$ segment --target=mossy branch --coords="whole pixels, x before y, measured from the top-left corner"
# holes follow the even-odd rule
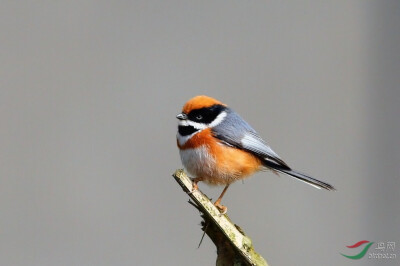
[[[244,234],[243,230],[238,226],[232,223],[227,215],[221,215],[219,211],[205,194],[203,194],[199,189],[192,193],[191,194],[193,184],[191,180],[181,168],[172,175],[178,183],[194,202],[193,206],[199,210],[204,221],[202,223],[202,229],[207,234],[217,247],[217,259],[216,264],[217,266],[228,265],[268,265],[262,256],[255,252],[250,238]]]

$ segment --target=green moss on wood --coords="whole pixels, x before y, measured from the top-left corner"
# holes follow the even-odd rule
[[[226,214],[222,216],[219,211],[205,194],[204,194],[200,190],[188,194],[190,198],[194,201],[195,206],[201,213],[203,229],[217,247],[217,265],[255,265],[266,266],[268,265],[264,258],[254,250],[251,239],[247,236],[241,228],[233,223]],[[192,181],[181,168],[172,175],[181,186],[186,193],[190,192],[192,188]]]

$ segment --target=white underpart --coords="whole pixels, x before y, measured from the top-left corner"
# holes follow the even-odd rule
[[[180,149],[180,154],[182,162],[184,166],[189,173],[195,177],[202,176],[211,176],[215,168],[215,160],[210,154],[206,146],[201,146],[194,149],[183,149],[185,150]]]
[[[183,146],[191,137],[205,129],[214,127],[221,123],[225,118],[227,114],[225,111],[222,111],[211,123],[207,124],[200,123],[189,120],[179,120],[178,125],[183,126],[192,126],[196,129],[199,130],[189,135],[185,136],[181,136],[178,131],[177,135],[177,139],[179,143],[179,145]]]

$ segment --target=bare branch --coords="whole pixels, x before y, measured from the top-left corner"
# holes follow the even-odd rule
[[[217,259],[216,264],[217,266],[226,265],[261,265],[269,266],[262,256],[255,252],[250,238],[244,234],[240,227],[232,223],[232,222],[226,214],[222,215],[206,195],[199,190],[197,190],[192,193],[193,184],[191,180],[182,169],[177,171],[172,175],[183,189],[189,195],[193,202],[188,202],[201,212],[201,216],[204,220],[202,223],[202,228],[214,243],[217,248]]]

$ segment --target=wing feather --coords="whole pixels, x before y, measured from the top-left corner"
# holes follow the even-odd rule
[[[329,184],[293,170],[275,153],[257,133],[253,128],[231,109],[228,108],[225,110],[229,113],[223,121],[212,129],[213,135],[225,145],[238,148],[249,152],[260,158],[265,166],[273,169],[279,172],[287,174],[306,183],[318,188],[323,188],[329,190],[335,190],[335,188]]]
[[[289,170],[290,168],[266,143],[249,124],[242,119],[239,115],[230,109],[228,109],[229,115],[226,116],[225,120],[218,125],[212,129],[214,136],[220,140],[224,144],[229,146],[233,146],[250,152],[261,159],[268,167],[277,168],[281,168]]]

